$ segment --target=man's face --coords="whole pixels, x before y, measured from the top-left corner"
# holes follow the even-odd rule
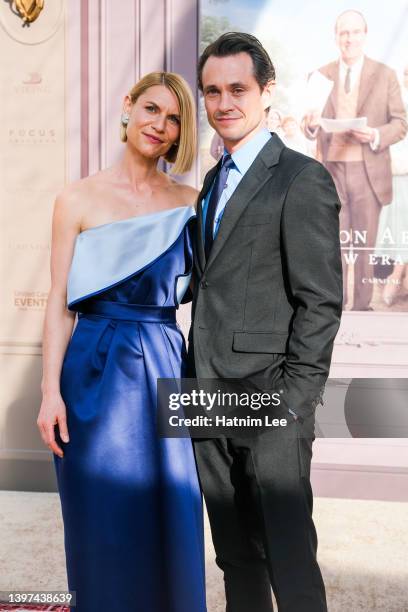
[[[340,50],[341,56],[344,61],[357,61],[364,53],[363,49],[366,37],[365,24],[361,16],[354,12],[351,11],[344,14],[338,19],[336,27],[336,42]]]
[[[246,51],[237,54],[224,57],[210,56],[204,65],[202,76],[203,92],[208,121],[224,141],[225,146],[230,152],[248,140],[264,123],[264,109],[269,106],[270,94],[273,83],[267,86],[261,91],[253,72],[253,64],[251,56]]]

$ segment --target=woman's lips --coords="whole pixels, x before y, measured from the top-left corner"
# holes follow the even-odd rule
[[[144,133],[144,134],[149,141],[154,144],[162,144],[163,142],[162,140],[149,134]]]

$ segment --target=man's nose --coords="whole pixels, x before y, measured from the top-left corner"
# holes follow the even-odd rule
[[[231,109],[232,107],[231,97],[229,93],[230,92],[225,92],[221,94],[219,101],[219,110],[223,112],[224,112]]]

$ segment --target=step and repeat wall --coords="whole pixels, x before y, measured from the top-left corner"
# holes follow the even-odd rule
[[[397,498],[396,490],[408,479],[407,442],[397,431],[405,425],[397,413],[392,430],[366,430],[362,440],[346,415],[353,413],[369,421],[362,396],[381,398],[380,412],[388,403],[398,407],[408,370],[408,139],[404,136],[408,89],[408,11],[405,0],[392,0],[386,16],[367,0],[353,3],[312,1],[238,0],[125,0],[46,0],[40,12],[36,2],[5,0],[0,5],[0,76],[2,121],[0,143],[1,294],[0,355],[3,384],[0,393],[0,486],[4,488],[50,490],[56,488],[51,455],[43,446],[35,425],[41,398],[41,333],[50,280],[49,269],[52,206],[56,195],[67,183],[97,171],[115,161],[122,151],[118,130],[123,97],[140,76],[155,69],[175,70],[188,80],[197,96],[200,122],[200,148],[196,167],[183,180],[198,187],[205,174],[222,153],[223,145],[208,126],[203,105],[196,88],[196,65],[199,52],[220,34],[230,30],[248,31],[260,38],[275,64],[278,82],[266,123],[287,145],[328,165],[343,199],[341,239],[347,293],[342,325],[336,341],[328,397],[332,412],[318,412],[320,438],[315,445],[315,485],[317,494]],[[338,150],[360,163],[361,174],[347,183],[335,172]],[[352,128],[368,132],[377,127],[376,138],[370,145],[355,139]],[[349,54],[359,55],[358,70],[346,76]],[[189,307],[184,307],[180,319],[184,331],[189,324]]]
[[[13,3],[2,2],[0,6],[0,45],[1,131],[0,144],[1,286],[0,345],[1,349],[0,468],[0,485],[5,486],[18,484],[24,473],[33,478],[36,487],[37,474],[41,483],[49,463],[49,455],[42,450],[35,423],[40,400],[41,356],[41,332],[49,285],[50,225],[54,197],[67,181],[67,67],[65,6],[62,0],[47,3],[38,20],[31,24],[23,20]]]
[[[196,53],[198,30],[198,5],[190,0],[155,0],[154,5],[148,0],[45,0],[42,11],[36,9],[38,2],[0,2],[0,80],[1,94],[0,181],[1,281],[0,352],[2,383],[0,394],[0,488],[50,490],[56,487],[51,455],[43,445],[36,426],[36,420],[41,400],[41,338],[44,315],[50,283],[49,265],[52,209],[56,195],[69,182],[96,172],[116,160],[124,147],[119,138],[119,127],[123,98],[142,75],[154,70],[171,70],[181,73],[195,90]],[[181,180],[198,185],[198,171],[196,167]],[[185,327],[189,319],[188,309],[184,309],[182,317]]]

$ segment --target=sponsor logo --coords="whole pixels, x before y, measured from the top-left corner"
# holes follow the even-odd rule
[[[29,24],[35,21],[39,16],[44,7],[44,0],[13,0],[12,5],[14,9],[18,12],[24,23],[24,25]]]

